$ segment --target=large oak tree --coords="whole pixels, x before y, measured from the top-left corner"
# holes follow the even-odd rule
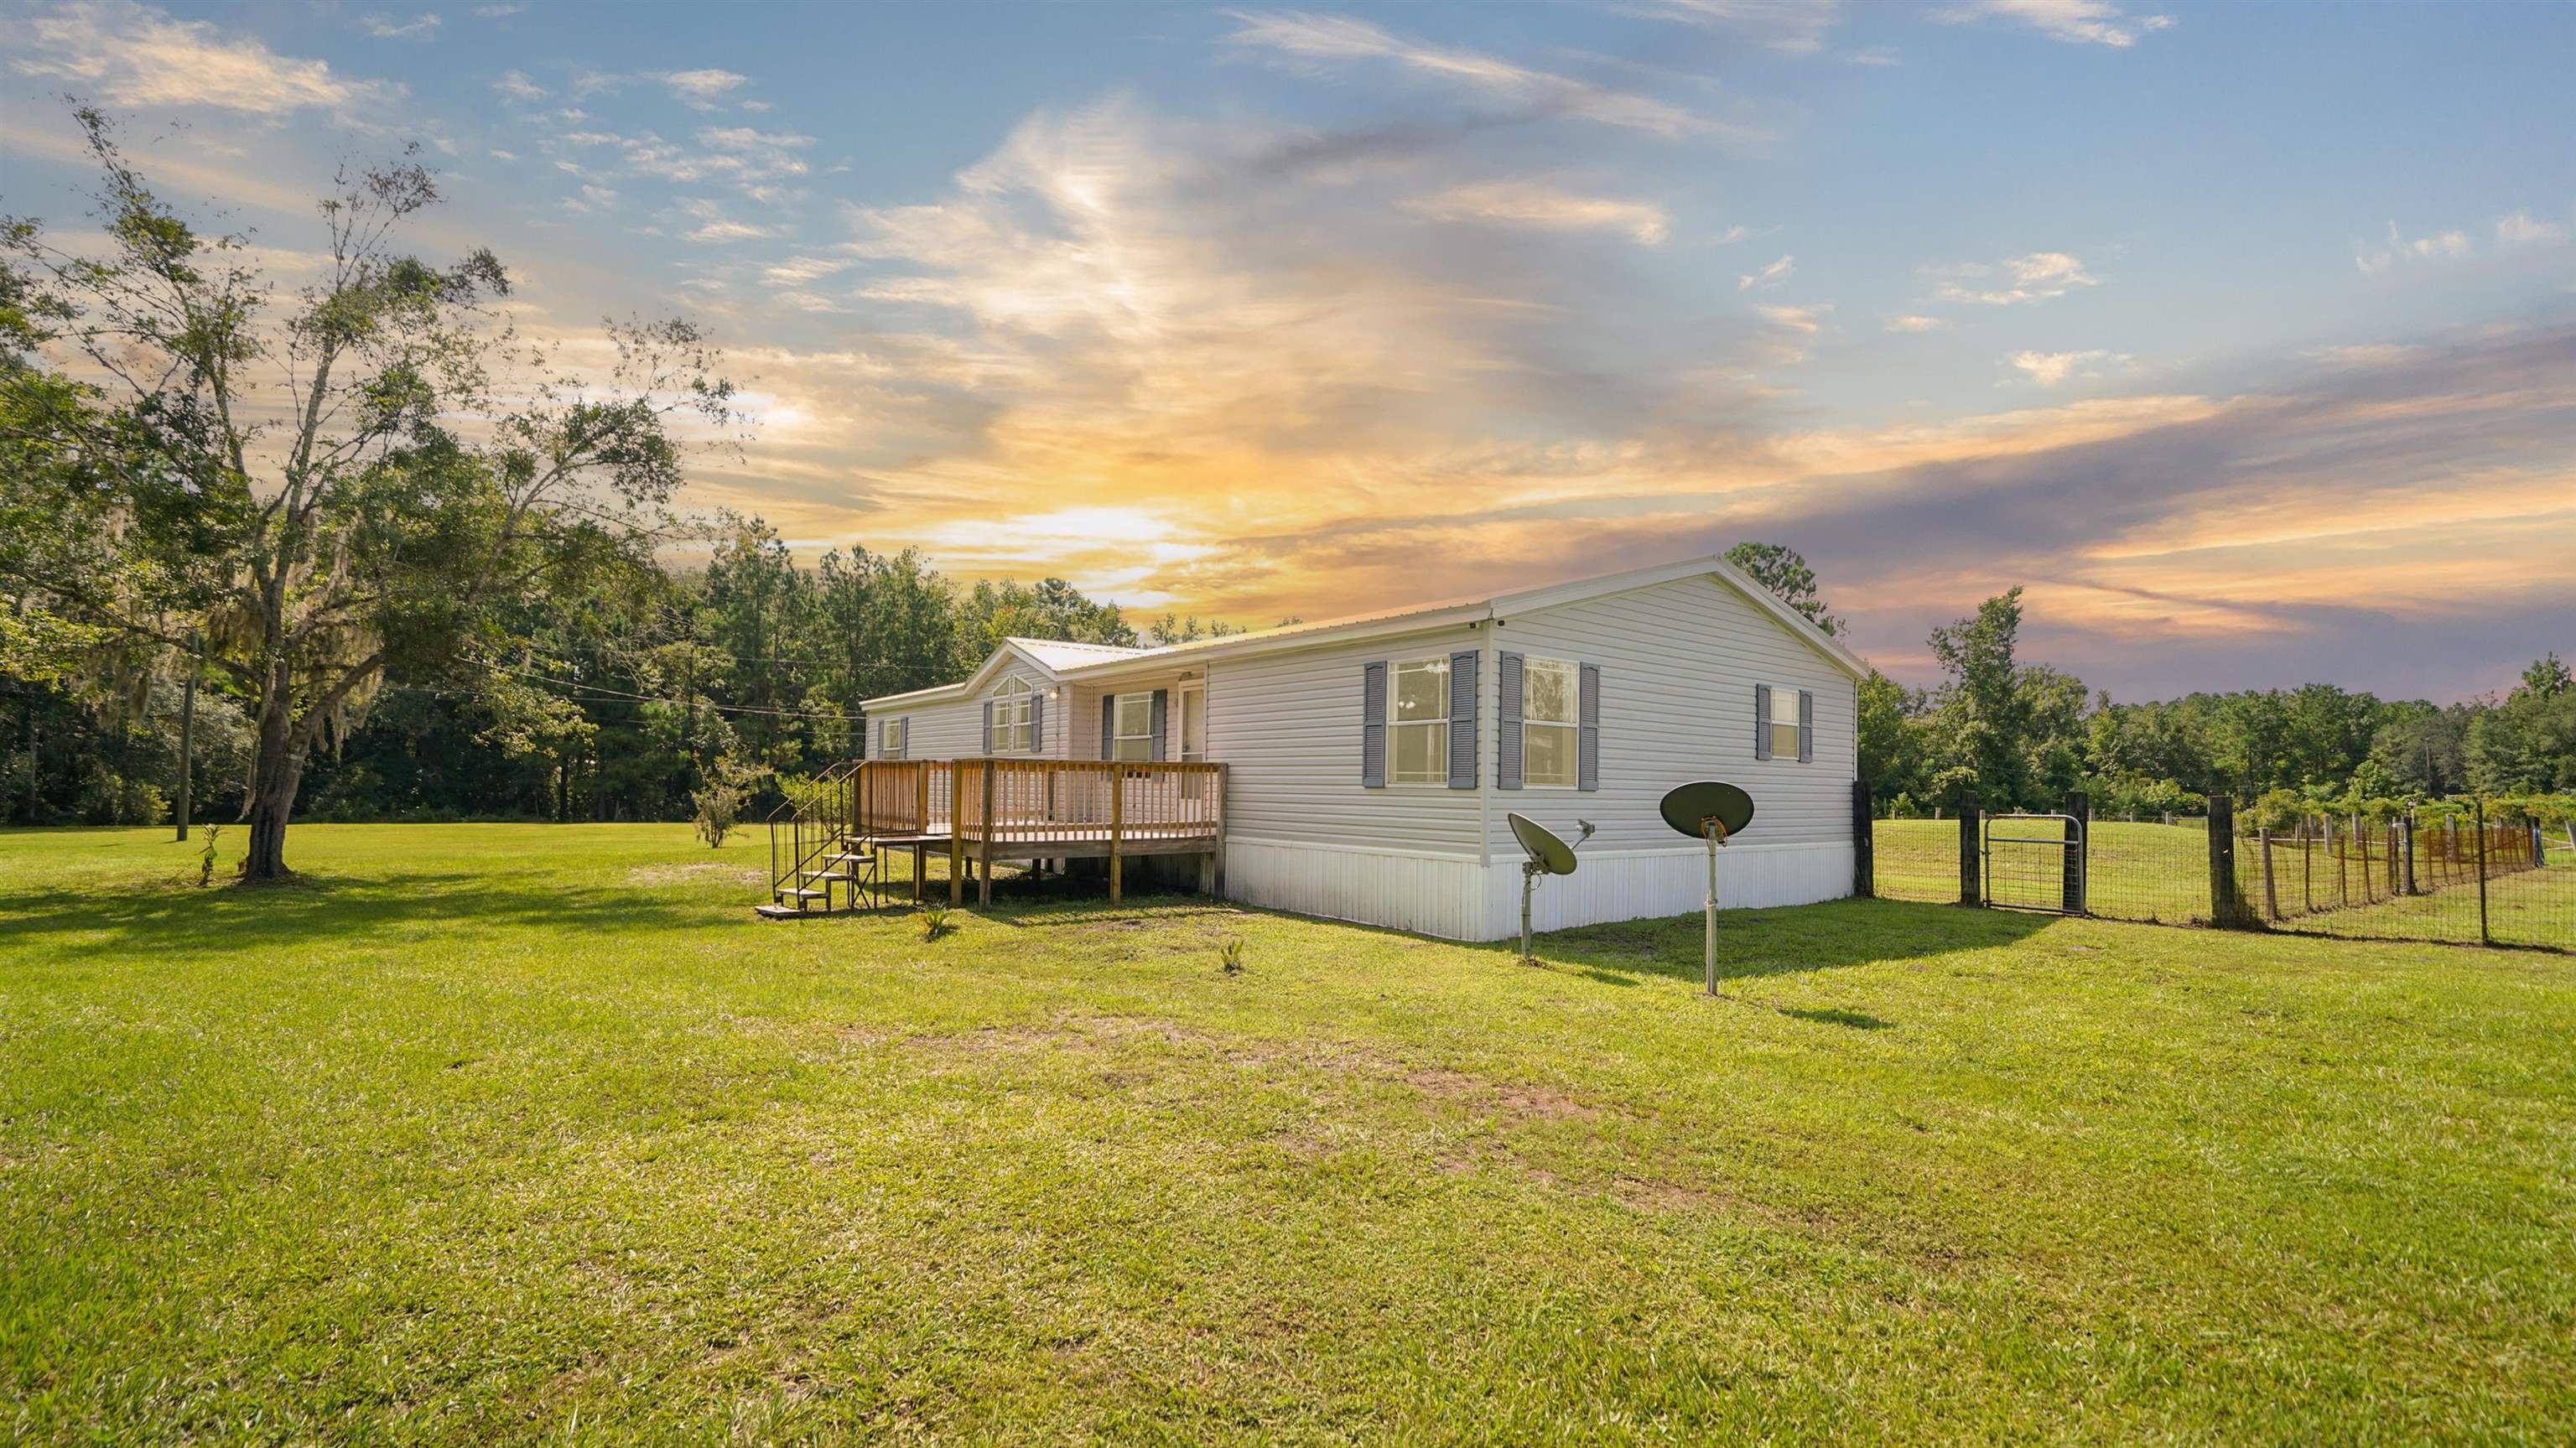
[[[495,310],[509,277],[488,250],[436,265],[406,249],[406,226],[441,199],[437,176],[412,155],[344,171],[319,208],[319,264],[289,288],[243,235],[202,233],[151,191],[97,111],[74,109],[100,171],[95,235],[62,245],[34,221],[0,221],[0,576],[12,622],[0,639],[23,663],[190,656],[243,698],[257,720],[245,879],[286,875],[284,845],[306,759],[341,733],[388,673],[488,679],[507,649],[507,612],[534,592],[583,589],[645,562],[692,445],[724,445],[741,421],[714,352],[686,321],[606,326],[598,366],[585,373],[518,335]]]

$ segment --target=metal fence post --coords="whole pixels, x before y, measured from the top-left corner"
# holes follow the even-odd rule
[[[1980,801],[1973,791],[1962,796],[1959,815],[1960,869],[1960,904],[1964,906],[1979,906],[1983,900],[1980,873],[1979,844]]]
[[[2234,872],[2234,840],[2231,799],[2226,795],[2213,794],[2208,797],[2208,844],[2210,891],[2213,925],[2223,928],[2233,928],[2243,924]]]
[[[2492,945],[2489,918],[2487,828],[2482,795],[2474,800],[2479,920],[2479,944]]]
[[[2257,830],[2257,842],[2260,858],[2264,916],[2267,921],[2277,921],[2280,917],[2270,833],[2266,826]]]
[[[2066,844],[2061,870],[2061,907],[2067,914],[2080,915],[2087,913],[2090,818],[2089,794],[2081,789],[2067,793],[2063,809],[2070,818],[2065,827]]]
[[[1861,898],[1874,897],[1874,813],[1871,789],[1867,780],[1854,780],[1852,794],[1852,823],[1854,846],[1854,895]]]

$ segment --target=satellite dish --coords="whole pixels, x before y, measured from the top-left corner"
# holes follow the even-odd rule
[[[1576,871],[1577,863],[1574,848],[1553,832],[1529,818],[1516,812],[1509,812],[1506,819],[1525,852],[1521,941],[1524,964],[1532,961],[1530,938],[1533,894],[1536,881],[1541,874],[1570,875]],[[1578,820],[1582,839],[1589,839],[1596,827],[1587,820]]]
[[[1678,833],[1704,840],[1708,849],[1709,889],[1704,909],[1704,968],[1706,989],[1712,996],[1716,994],[1717,851],[1750,824],[1755,808],[1749,795],[1738,786],[1716,781],[1698,781],[1678,786],[1664,794],[1659,807],[1663,820]]]
[[[1711,832],[1709,826],[1713,821],[1721,831],[1717,838],[1728,839],[1745,831],[1756,812],[1751,797],[1739,787],[1718,781],[1698,781],[1679,786],[1663,795],[1659,811],[1670,828],[1694,838],[1707,838]]]
[[[1507,820],[1516,838],[1530,858],[1544,874],[1569,875],[1575,872],[1577,862],[1572,847],[1551,831],[1524,815],[1513,812],[1507,814]]]

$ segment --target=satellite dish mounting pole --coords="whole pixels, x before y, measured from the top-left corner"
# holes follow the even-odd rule
[[[1726,828],[1722,819],[1712,816],[1703,821],[1703,831],[1707,846],[1709,869],[1709,887],[1704,909],[1704,976],[1706,993],[1716,996],[1716,925],[1718,905],[1717,851],[1726,841]]]
[[[1523,862],[1522,869],[1524,878],[1521,905],[1521,954],[1524,965],[1534,964],[1531,938],[1533,900],[1535,881],[1542,868],[1538,862],[1533,860]]]

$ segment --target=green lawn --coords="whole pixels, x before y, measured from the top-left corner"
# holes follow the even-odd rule
[[[761,841],[710,854],[677,826],[305,826],[290,846],[309,883],[265,892],[184,889],[191,854],[155,830],[0,834],[0,1420],[25,1441],[1586,1441],[2567,1442],[2576,1427],[2576,960],[2540,955],[2210,933],[1883,901],[1728,915],[1721,999],[1698,995],[1697,917],[1547,936],[1537,970],[1508,952],[1164,898],[1019,894],[926,944],[905,916],[759,923]],[[1247,940],[1244,974],[1218,972],[1216,942]]]

